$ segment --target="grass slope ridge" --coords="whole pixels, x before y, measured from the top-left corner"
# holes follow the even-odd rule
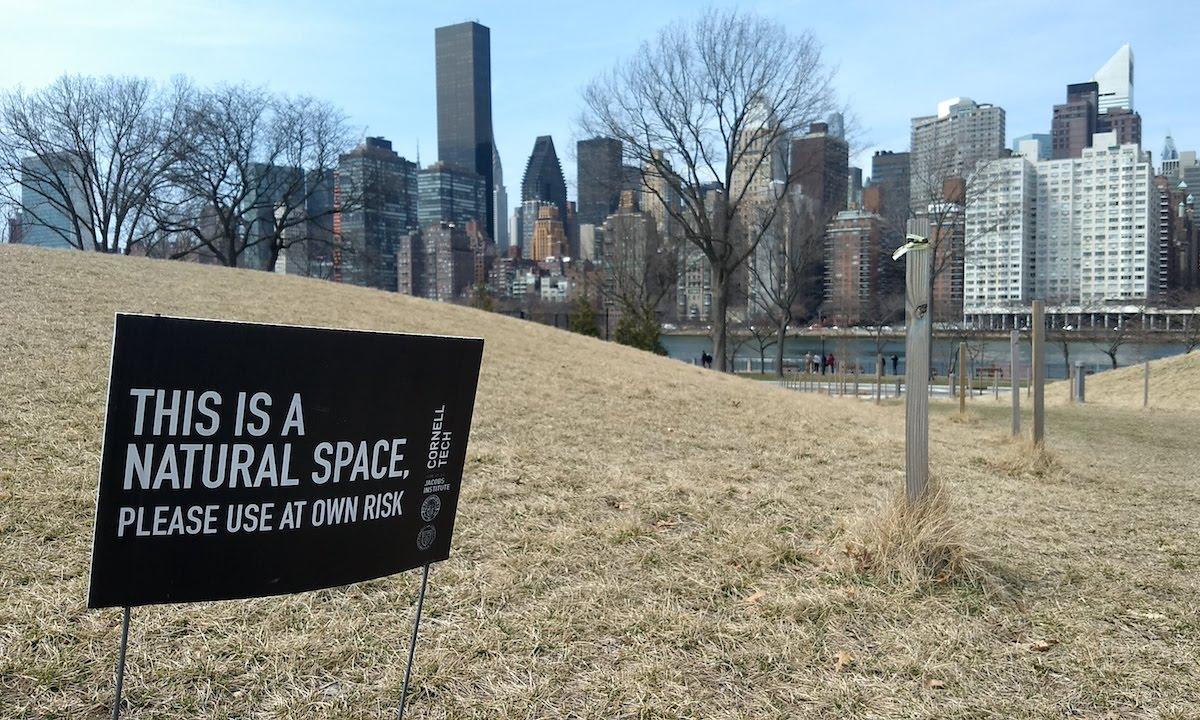
[[[1200,411],[1200,351],[1151,361],[1150,407],[1160,409]],[[1085,391],[1087,401],[1109,405],[1141,408],[1143,403],[1144,383],[1144,369],[1142,363],[1107,371],[1088,376]]]
[[[0,630],[0,718],[106,717],[120,614],[84,610],[88,555],[113,314],[117,310],[270,322],[484,336],[487,342],[452,559],[433,571],[414,679],[413,718],[735,718],[1200,717],[1197,517],[1190,439],[1172,422],[1114,408],[1049,408],[1048,437],[1062,472],[1045,472],[1021,462],[1022,446],[1007,441],[1007,408],[978,401],[969,422],[950,422],[948,406],[933,408],[931,463],[1006,585],[997,593],[971,584],[934,586],[915,592],[878,584],[857,571],[846,551],[851,521],[872,511],[902,483],[903,409],[784,391],[530,323],[376,291],[296,278],[171,262],[0,246]],[[127,718],[353,718],[390,716],[397,702],[416,578],[411,574],[336,589],[261,600],[140,608],[134,612],[126,686]]]

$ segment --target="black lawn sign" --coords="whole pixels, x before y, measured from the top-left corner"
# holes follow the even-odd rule
[[[483,347],[483,340],[117,314],[98,491],[88,608],[246,598],[306,591],[376,578],[448,559]]]

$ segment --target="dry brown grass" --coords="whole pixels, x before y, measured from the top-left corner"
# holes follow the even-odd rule
[[[978,424],[979,420],[975,414],[968,410],[967,412],[963,413],[956,411],[951,415],[949,417],[950,421],[956,424],[968,426]],[[957,400],[952,401],[957,405]]]
[[[1008,473],[995,465],[1017,447],[1004,441],[1008,411],[1000,404],[973,402],[974,424],[952,423],[945,403],[933,407],[931,458],[975,547],[1012,593],[987,593],[969,583],[934,583],[918,592],[901,592],[846,571],[846,522],[877,509],[902,483],[903,408],[780,390],[528,323],[359,288],[186,264],[0,246],[0,718],[102,718],[110,696],[120,612],[84,610],[87,567],[112,317],[114,310],[483,336],[487,342],[453,557],[434,571],[415,675],[411,718],[1168,718],[1200,718],[1200,563],[1191,415],[1109,407],[1050,408],[1047,443],[1067,473]],[[411,574],[293,597],[138,609],[133,616],[127,685],[128,718],[383,718],[395,711],[417,578]]]
[[[1054,454],[1043,445],[1035,445],[1031,440],[1010,438],[1008,452],[998,452],[991,464],[997,469],[1015,477],[1043,478],[1061,480],[1065,478],[1069,470],[1063,467]]]
[[[1196,382],[1200,375],[1200,352],[1194,352],[1151,361],[1150,409],[1200,411],[1200,390]],[[1085,397],[1088,403],[1092,403],[1142,409],[1144,370],[1142,363],[1089,375],[1086,381]],[[1055,383],[1064,387],[1061,392],[1046,391],[1060,402],[1067,397],[1066,387],[1061,383]]]
[[[961,509],[955,507],[949,493],[939,481],[931,479],[925,491],[917,501],[910,503],[899,489],[880,510],[860,520],[845,551],[855,562],[855,570],[876,583],[911,592],[942,584],[965,584],[982,590],[993,583],[993,579],[982,563],[979,553],[970,546],[968,523]]]

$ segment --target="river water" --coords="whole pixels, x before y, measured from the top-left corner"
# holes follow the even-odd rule
[[[866,373],[873,373],[876,353],[876,340],[869,337],[836,336],[824,335],[789,336],[785,343],[785,367],[800,366],[806,353],[833,354],[839,364],[844,361],[858,362]],[[1117,353],[1119,366],[1124,366],[1158,358],[1184,353],[1187,347],[1181,342],[1142,342],[1123,345]],[[661,340],[670,357],[698,365],[702,350],[711,352],[711,341],[707,335],[670,334],[662,336]],[[1010,351],[1008,338],[969,341],[975,367],[999,366],[1007,377]],[[1081,362],[1090,373],[1111,368],[1111,361],[1098,344],[1086,339],[1068,343],[1070,363]],[[959,342],[957,338],[935,338],[932,362],[936,373],[944,375],[953,361]],[[760,356],[757,342],[752,338],[736,349],[735,370],[760,372]],[[1066,365],[1060,343],[1047,342],[1046,351],[1047,376],[1051,378],[1066,378]],[[904,373],[904,337],[884,339],[882,349],[888,374],[892,373],[891,356],[896,354],[898,372]],[[1030,350],[1028,336],[1022,335],[1021,351],[1022,374],[1027,376]],[[775,347],[766,348],[766,372],[774,372]]]

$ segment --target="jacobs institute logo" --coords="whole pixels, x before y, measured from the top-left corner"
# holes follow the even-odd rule
[[[419,532],[416,543],[419,550],[427,550],[433,543],[436,536],[436,529],[431,525],[425,525]]]
[[[420,508],[420,513],[423,520],[427,523],[432,521],[438,514],[441,508],[441,501],[439,495],[427,495]]]

